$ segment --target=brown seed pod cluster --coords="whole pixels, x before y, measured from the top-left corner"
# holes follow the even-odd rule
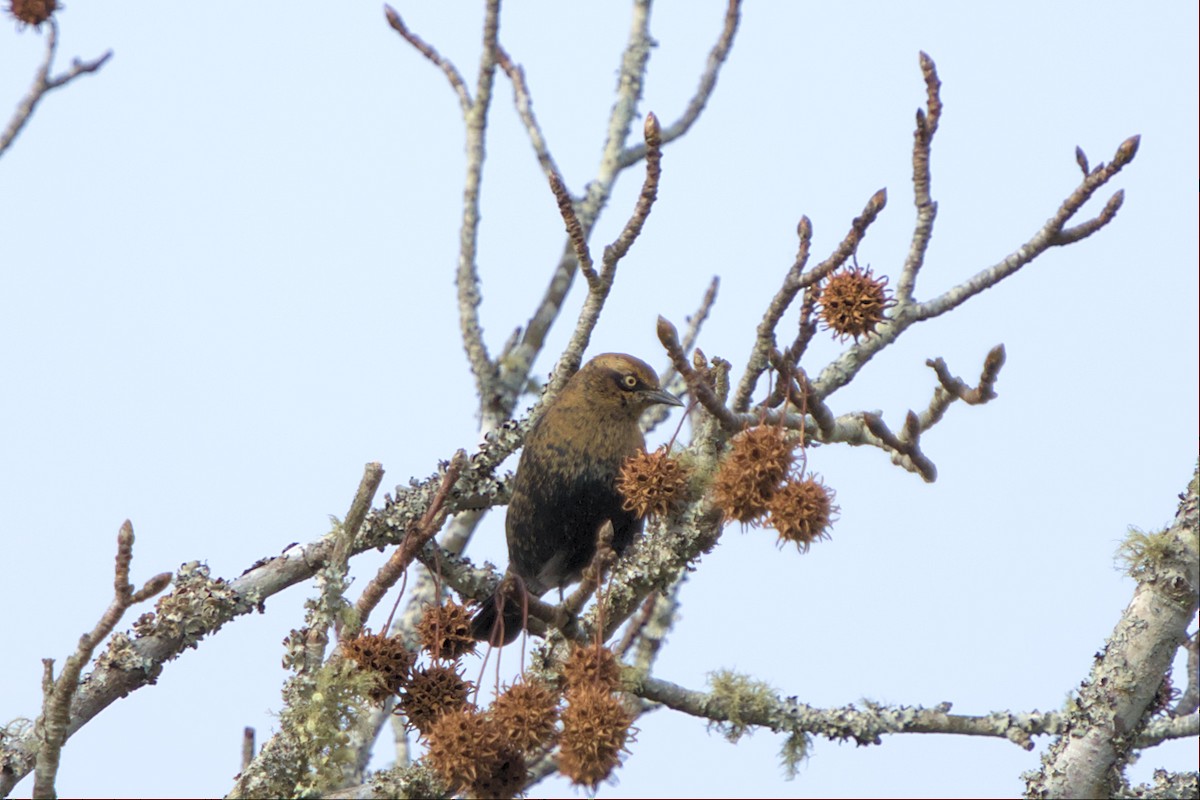
[[[623,508],[641,517],[653,514],[661,518],[666,516],[686,498],[690,471],[677,457],[670,454],[665,444],[652,453],[641,451],[625,459],[617,479],[617,488],[624,499]]]
[[[775,528],[781,541],[793,541],[801,552],[806,552],[813,542],[828,537],[828,530],[838,510],[833,502],[835,493],[814,476],[798,474],[794,449],[800,443],[790,444],[784,429],[775,426],[761,425],[742,432],[732,439],[729,453],[719,468],[712,485],[713,500],[726,519],[752,526],[764,525]]]
[[[365,633],[357,637],[342,642],[341,647],[346,657],[351,659],[361,668],[374,674],[377,679],[375,687],[369,694],[371,700],[380,703],[400,691],[409,677],[415,658],[399,638],[375,634]]]
[[[521,792],[528,778],[527,764],[531,758],[541,756],[556,740],[560,697],[557,691],[542,682],[523,682],[507,687],[485,712],[464,700],[460,706],[440,714],[424,733],[428,748],[426,760],[453,793],[464,793],[473,797],[510,798]]]
[[[768,502],[783,479],[789,474],[795,461],[794,446],[787,441],[784,431],[778,427],[761,425],[746,430],[733,437],[730,450],[721,465],[714,479],[712,488],[715,505],[721,509],[726,519],[735,520],[743,524],[756,524],[766,511]]]
[[[31,26],[38,30],[41,24],[47,21],[59,7],[57,0],[11,0],[7,11],[20,25]]]
[[[801,479],[791,479],[776,490],[767,504],[768,515],[765,524],[778,532],[780,542],[794,542],[801,553],[807,552],[811,543],[819,539],[828,538],[828,531],[837,509],[833,502],[834,492],[823,484],[816,476],[810,475]]]
[[[525,754],[504,740],[498,728],[483,714],[473,707],[464,707],[442,715],[433,725],[428,733],[427,761],[454,793],[464,793],[472,797],[513,797],[523,789],[527,776]]]
[[[632,737],[633,714],[624,707],[620,697],[620,666],[614,654],[598,643],[584,647],[574,647],[564,666],[563,673],[567,706],[562,713],[562,729],[558,762],[560,772],[578,785],[594,788],[620,764],[620,754],[627,751],[625,745]]]
[[[415,628],[423,650],[436,660],[455,660],[475,651],[476,641],[471,634],[471,611],[465,606],[451,601],[440,605],[429,605]]]
[[[886,276],[873,277],[870,267],[864,269],[856,265],[834,272],[822,286],[819,297],[820,309],[819,314],[826,328],[834,331],[836,337],[842,340],[852,337],[857,343],[859,337],[874,333],[876,326],[884,320],[884,311],[895,302],[889,297],[886,287],[888,280]]]

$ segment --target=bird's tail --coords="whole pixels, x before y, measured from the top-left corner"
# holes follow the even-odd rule
[[[526,612],[522,603],[509,596],[505,596],[499,591],[486,599],[471,621],[471,630],[473,638],[478,641],[486,641],[496,648],[511,644],[520,634],[523,629]]]

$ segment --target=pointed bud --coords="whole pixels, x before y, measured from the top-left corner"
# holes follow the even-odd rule
[[[1125,140],[1119,147],[1114,158],[1114,164],[1120,168],[1132,161],[1136,154],[1140,143],[1140,135],[1134,135]]]
[[[644,125],[644,137],[647,145],[651,147],[658,147],[661,143],[661,131],[659,122],[654,112],[647,113]]]

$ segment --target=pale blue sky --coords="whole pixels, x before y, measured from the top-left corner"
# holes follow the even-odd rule
[[[1009,357],[989,406],[955,406],[922,443],[940,471],[933,486],[893,466],[880,451],[840,446],[815,449],[809,462],[837,492],[842,514],[831,539],[804,555],[775,549],[772,532],[730,529],[683,589],[684,608],[656,674],[696,689],[713,668],[741,669],[810,704],[953,702],[958,713],[1057,708],[1085,675],[1133,590],[1111,559],[1127,527],[1168,523],[1197,456],[1197,10],[1194,3],[1002,3],[750,4],[709,108],[691,135],[666,149],[659,203],[622,269],[590,352],[627,351],[663,366],[653,322],[660,313],[682,324],[715,273],[723,285],[700,346],[741,366],[762,311],[794,257],[798,216],[813,220],[815,257],[825,257],[875,190],[887,186],[890,204],[859,250],[859,261],[895,278],[912,230],[911,130],[924,94],[917,51],[937,60],[946,108],[932,156],[938,224],[916,295],[927,298],[1002,258],[1031,236],[1080,180],[1073,148],[1106,162],[1127,135],[1142,134],[1139,156],[1087,210],[1123,187],[1127,200],[1113,225],[1081,244],[1053,251],[951,315],[914,328],[830,401],[835,412],[878,408],[891,424],[928,402],[935,380],[924,359],[942,355],[954,372],[973,382],[988,348],[1003,341]],[[454,293],[464,149],[457,102],[440,74],[388,29],[378,4],[72,4],[62,15],[59,67],[114,49],[105,69],[47,97],[0,166],[0,504],[9,605],[0,680],[0,721],[39,713],[41,657],[64,659],[110,600],[115,532],[126,517],[135,524],[135,581],[198,558],[227,578],[292,542],[313,540],[346,511],[366,461],[382,461],[386,488],[431,474],[438,460],[477,441],[473,385],[461,350]],[[242,726],[268,734],[279,706],[281,638],[301,621],[306,588],[297,586],[168,665],[159,682],[112,706],[67,744],[58,788],[63,796],[223,795],[237,770]],[[1006,741],[903,735],[866,749],[819,740],[798,779],[786,783],[776,755],[783,740],[764,730],[732,747],[698,720],[663,710],[646,716],[618,782],[600,795],[1015,795],[1039,757]],[[578,194],[595,171],[630,13],[624,4],[513,3],[505,10],[500,39],[527,73],[538,116],[570,188]],[[562,224],[500,79],[485,172],[480,265],[485,333],[493,352],[526,320],[562,247]],[[721,23],[723,2],[664,2],[653,11],[654,50],[643,106],[670,122],[683,110]],[[397,5],[409,25],[473,76],[480,32],[481,3]],[[41,59],[41,36],[0,31],[0,110],[16,107]],[[1197,768],[1194,740],[1150,751],[1131,772],[1146,781],[1154,767]],[[624,176],[593,242],[609,241],[631,208],[640,178]],[[504,564],[501,514],[487,520],[470,555]],[[548,373],[583,297],[577,287],[536,371]],[[813,373],[841,348],[823,334],[804,362]],[[379,561],[373,555],[353,562],[360,588]],[[536,794],[569,794],[565,782],[548,782]]]

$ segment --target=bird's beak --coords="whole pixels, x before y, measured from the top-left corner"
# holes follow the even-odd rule
[[[684,404],[681,400],[672,394],[663,390],[644,390],[641,394],[645,401],[651,404],[661,404],[673,406],[683,406]]]

